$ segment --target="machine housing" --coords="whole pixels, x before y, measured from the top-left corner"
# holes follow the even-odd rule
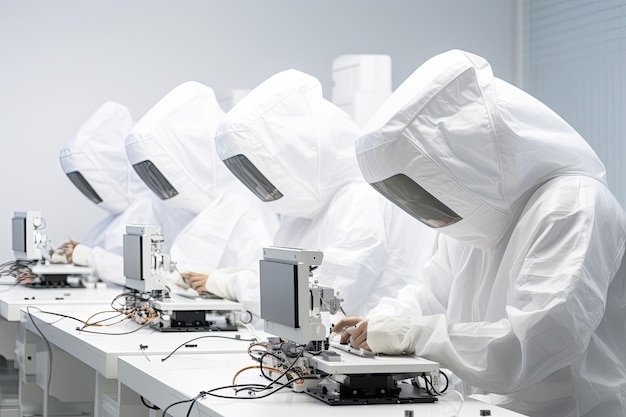
[[[126,286],[134,291],[127,299],[126,309],[133,312],[135,320],[141,324],[148,324],[157,330],[166,332],[179,331],[236,331],[242,306],[236,302],[220,299],[198,299],[192,300],[171,294],[166,278],[174,273],[175,263],[171,262],[170,256],[162,251],[164,239],[159,226],[149,225],[127,225],[123,240],[124,268],[124,275],[126,279]]]
[[[265,331],[278,337],[270,337],[265,345],[269,354],[260,356],[260,361],[271,368],[283,371],[295,391],[305,392],[331,405],[430,402],[437,401],[435,396],[422,390],[418,385],[403,381],[420,376],[427,376],[432,384],[438,384],[439,364],[413,355],[389,356],[379,355],[345,346],[332,346],[322,313],[334,314],[340,311],[341,298],[335,295],[333,288],[321,286],[317,281],[310,282],[314,270],[322,264],[323,252],[290,248],[268,247],[263,250],[264,257],[260,264],[261,317],[265,320]]]

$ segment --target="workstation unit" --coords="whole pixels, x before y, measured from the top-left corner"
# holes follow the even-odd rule
[[[181,355],[164,362],[157,356],[123,356],[118,359],[118,373],[120,404],[119,415],[112,408],[106,417],[127,415],[140,416],[160,416],[167,407],[180,401],[188,401],[171,407],[166,413],[171,416],[185,416],[191,407],[191,416],[229,417],[239,417],[247,415],[292,415],[296,409],[299,416],[306,417],[320,416],[335,417],[355,414],[363,417],[394,416],[479,416],[481,410],[489,410],[491,416],[506,417],[522,416],[517,413],[469,398],[462,401],[459,395],[452,393],[446,394],[433,403],[381,404],[331,406],[305,393],[295,392],[290,388],[284,388],[264,398],[250,399],[231,399],[208,396],[195,402],[192,407],[190,400],[196,397],[200,392],[231,385],[237,372],[255,364],[246,353],[225,353],[220,355],[210,354]],[[236,377],[236,384],[265,384],[269,381],[262,377],[259,370],[247,370]],[[132,409],[132,413],[122,404],[137,394],[161,410],[152,410],[145,406]],[[234,389],[225,389],[215,393],[226,396],[234,396]],[[240,397],[248,397],[248,392],[241,392]]]
[[[517,414],[471,400],[465,408],[454,407],[448,396],[433,399],[434,390],[429,390],[427,399],[421,396],[404,396],[395,389],[416,391],[407,378],[429,377],[431,385],[439,372],[439,363],[412,356],[361,356],[328,347],[325,343],[327,335],[320,313],[337,313],[340,301],[331,289],[309,282],[310,274],[322,261],[322,252],[289,248],[265,247],[260,273],[262,314],[267,332],[239,331],[203,332],[159,331],[148,322],[121,320],[120,309],[112,308],[111,302],[87,306],[72,306],[43,309],[22,308],[16,352],[20,370],[20,415],[88,415],[109,417],[155,415],[241,416],[245,413],[275,413],[297,404],[304,415],[343,414],[348,407],[368,416],[406,412],[430,413],[434,415],[473,415],[483,409],[498,410],[498,416],[513,416]],[[268,382],[259,372],[259,361],[276,376],[297,368],[298,382],[275,391],[257,390]],[[353,389],[352,381],[364,381],[367,391],[345,394],[344,388]],[[253,340],[267,351],[257,359],[249,349]],[[236,383],[257,384],[234,395],[229,386]],[[395,383],[381,391],[381,379],[393,378]],[[206,300],[197,300],[206,309],[221,310]],[[226,397],[206,396],[194,402],[203,390]],[[288,283],[286,292],[278,298],[275,291]],[[174,295],[169,303],[181,303],[180,295]],[[85,327],[86,322],[113,325]],[[267,367],[263,361],[266,356],[273,363]],[[326,395],[326,387],[334,394],[333,398]],[[136,284],[150,285],[150,279]],[[299,348],[299,353],[294,357],[292,349]],[[213,300],[216,304],[228,300]]]
[[[345,352],[329,341],[330,347],[325,345],[326,335],[320,312],[337,313],[340,300],[336,298],[332,289],[309,282],[311,272],[322,263],[322,252],[289,248],[267,247],[260,265],[261,316],[265,321],[265,331],[276,336],[257,344],[261,354],[251,345],[249,352],[181,355],[164,362],[152,357],[120,357],[118,361],[118,402],[106,407],[107,417],[129,415],[131,400],[139,395],[144,400],[144,408],[132,408],[132,416],[150,416],[154,415],[232,417],[250,414],[265,415],[293,412],[293,406],[298,405],[298,415],[343,415],[347,410],[366,416],[391,415],[404,412],[435,415],[478,415],[479,410],[498,408],[470,399],[466,408],[460,409],[462,398],[458,396],[459,406],[450,408],[449,396],[438,396],[435,387],[440,387],[439,364],[413,355],[394,356],[366,354],[358,349],[349,349],[352,353]],[[515,416],[520,414],[498,409],[498,415]],[[424,386],[416,386],[409,382],[411,378],[423,381]],[[279,384],[288,373],[291,384]],[[285,289],[277,297],[276,290]],[[146,403],[159,408],[149,408]]]
[[[260,332],[253,335],[245,329],[239,332],[177,332],[163,333],[145,326],[132,333],[124,334],[141,326],[131,320],[105,328],[107,333],[121,333],[115,336],[77,331],[81,324],[73,320],[46,313],[48,311],[84,319],[105,308],[104,304],[78,307],[50,307],[42,311],[23,308],[18,353],[33,358],[20,367],[21,411],[22,415],[65,415],[126,416],[161,415],[163,409],[175,402],[192,399],[201,391],[232,384],[234,375],[240,370],[254,364],[247,352],[250,337],[267,338],[267,334]],[[300,404],[299,411],[309,415],[345,413],[346,407],[330,406],[306,394],[293,392],[291,388],[286,388],[262,400],[237,400],[210,398],[197,402],[191,415],[208,416],[239,416],[249,413],[280,412],[281,408]],[[452,394],[441,398],[436,404],[396,404],[392,405],[352,406],[365,416],[387,413],[400,415],[406,410],[413,410],[418,416],[426,411],[434,415],[454,415],[462,401]],[[480,409],[489,409],[497,416],[518,416],[518,414],[467,399],[459,415],[477,415]],[[244,372],[237,378],[237,382],[267,384],[258,371],[250,370]],[[186,415],[189,402],[172,408],[171,416]],[[145,404],[158,406],[162,411],[149,409]],[[181,345],[180,349],[165,360],[168,355]]]
[[[256,335],[244,328],[234,332],[160,332],[147,325],[142,325],[132,320],[128,320],[109,326],[92,326],[79,330],[83,325],[74,320],[37,310],[23,308],[19,331],[17,354],[20,365],[20,389],[25,393],[37,391],[38,395],[21,396],[20,401],[23,414],[31,411],[38,412],[45,416],[55,414],[59,408],[88,415],[103,416],[103,404],[115,404],[117,400],[117,357],[122,356],[141,356],[152,355],[158,360],[173,352],[177,355],[200,352],[204,353],[245,352],[252,336],[264,337],[263,333]],[[101,304],[88,306],[65,308],[49,308],[50,312],[71,316],[84,320],[99,312],[110,309],[110,305]],[[134,406],[143,407],[138,396],[133,398]],[[105,316],[93,317],[93,321],[102,320]]]

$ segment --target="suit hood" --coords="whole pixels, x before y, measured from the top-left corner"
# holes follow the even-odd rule
[[[271,77],[257,87],[229,111],[225,121],[220,125],[216,138],[216,146],[219,156],[243,183],[277,213],[289,216],[311,218],[327,205],[339,188],[345,184],[360,178],[353,147],[357,134],[356,126],[345,112],[323,98],[320,82],[312,76],[296,70],[287,70]]]
[[[183,209],[197,213],[213,202],[223,191],[236,182],[221,163],[215,151],[214,140],[215,130],[225,115],[218,103],[213,90],[209,87],[197,82],[186,82],[173,89],[145,114],[132,129],[126,141],[127,155],[133,166],[149,188],[171,208]]]
[[[493,76],[492,69],[485,59],[463,51],[453,50],[434,57],[418,68],[388,99],[364,129],[356,143],[357,158],[364,178],[386,196],[415,217],[444,234],[480,248],[492,247],[506,234],[513,221],[534,190],[551,179],[566,175],[586,175],[605,182],[605,169],[600,160],[583,138],[559,116],[542,103],[523,91]]]
[[[112,101],[103,104],[85,120],[75,135],[60,151],[59,158],[62,169],[75,186],[91,201],[111,214],[117,214],[125,210],[135,196],[145,188],[131,167],[126,157],[124,146],[124,139],[134,124],[128,107]]]

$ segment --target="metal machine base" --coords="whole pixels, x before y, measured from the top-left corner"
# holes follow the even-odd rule
[[[392,375],[376,374],[360,374],[358,375],[345,375],[343,383],[327,378],[314,387],[309,387],[306,392],[310,395],[330,405],[355,405],[378,404],[425,403],[434,403],[438,398],[405,381],[396,382]]]
[[[37,280],[30,283],[25,284],[25,286],[36,289],[47,288],[83,288],[84,286],[81,280],[73,277],[69,277],[65,275],[58,275],[43,275],[38,277]]]
[[[202,310],[190,311],[186,310],[184,311],[174,311],[170,314],[162,315],[152,325],[154,329],[164,332],[186,332],[209,331],[237,331],[238,329],[233,317],[232,312],[224,312],[226,313]]]

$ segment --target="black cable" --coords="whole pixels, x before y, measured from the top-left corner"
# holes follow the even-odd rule
[[[203,392],[202,391],[199,395],[194,398],[190,405],[186,414],[186,417],[190,417],[191,416],[191,412],[193,408],[197,401],[200,397],[205,398],[205,396]]]
[[[52,350],[51,345],[45,336],[35,322],[30,311],[31,308],[37,309],[40,313],[58,316],[61,318],[54,322],[48,324],[53,324],[64,318],[68,318],[77,321],[84,324],[83,321],[75,317],[59,313],[48,311],[42,310],[41,308],[33,306],[26,306],[26,310],[33,325],[44,341],[47,345],[49,361],[48,372],[48,377],[46,385],[47,389],[47,392],[49,392],[50,388],[52,373],[52,368],[53,354]]]
[[[421,377],[424,381],[424,387],[423,389],[430,395],[440,395],[434,387],[432,383],[432,377],[428,376],[424,373],[422,373]]]
[[[67,315],[59,313],[48,311],[42,310],[36,307],[33,308],[37,308],[41,313],[58,316],[62,318],[68,318],[77,321],[81,323],[84,323],[84,321],[72,316]],[[53,323],[48,323],[51,324],[55,324]]]
[[[287,375],[293,368],[297,362],[304,354],[304,349],[286,369],[276,378],[272,380],[267,385],[255,384],[241,384],[222,387],[206,391],[205,394],[221,398],[234,399],[255,399],[264,398],[289,386],[295,381],[305,379],[300,376],[292,380],[287,384],[285,384],[278,382],[281,378]],[[227,388],[231,388],[238,392],[247,389],[254,392],[258,392],[272,388],[274,384],[280,385],[278,389],[273,390],[266,394],[259,396],[249,397],[227,396],[216,394],[213,392]]]
[[[249,396],[247,397],[231,396],[215,394],[214,392],[220,390],[229,388],[233,389],[241,387],[240,391],[248,389],[248,390],[258,392],[254,386],[254,388],[247,385],[234,385],[215,388],[205,392],[205,394],[219,398],[230,399],[249,399],[249,400],[265,398],[289,386],[288,384],[284,384],[278,383],[280,385],[278,388],[267,393],[259,396]],[[258,390],[269,389],[267,386],[263,386]],[[248,386],[250,388],[244,388]]]
[[[191,399],[175,402],[164,409],[162,416],[165,417],[168,410],[177,405],[189,402],[191,402],[186,415],[190,416],[194,405],[198,399],[204,398],[208,395],[219,398],[230,399],[259,399],[267,397],[291,385],[291,382],[305,378],[301,377],[291,380],[289,384],[284,384],[277,381],[286,375],[290,371],[291,371],[298,359],[300,359],[304,353],[304,350],[300,354],[289,367],[276,378],[270,381],[270,383],[265,385],[261,384],[237,384],[219,387],[206,391],[202,391],[195,397]],[[254,392],[260,392],[264,390],[268,390],[274,386],[274,384],[278,384],[279,387],[265,394],[245,397],[217,394],[214,392],[226,389],[234,389],[236,393],[247,390]]]
[[[141,401],[145,407],[146,407],[149,409],[156,410],[160,410],[160,408],[159,407],[155,405],[151,405],[147,404],[147,403],[143,396],[140,396]]]
[[[446,382],[444,387],[441,391],[441,393],[442,393],[446,392],[449,386],[449,379],[446,373],[440,370],[439,369],[439,373],[444,376]]]
[[[184,400],[179,401],[171,404],[163,410],[163,412],[162,416],[165,417],[166,417],[167,413],[168,410],[177,405],[186,403],[191,402],[195,400],[195,397],[194,399]]]
[[[277,359],[282,360],[281,358],[274,354],[270,352],[264,352],[259,359],[259,363],[261,364],[260,370],[261,368],[261,375],[266,378],[266,379],[271,381],[273,379],[265,374],[265,370],[263,366],[263,361],[266,356],[271,356]]]
[[[120,307],[118,307],[114,306],[114,304],[119,298],[126,297],[132,297],[136,300],[138,298],[136,294],[127,292],[126,293],[122,293],[114,297],[110,304],[112,309],[119,312],[125,312],[125,309],[126,305],[121,303],[120,302]]]
[[[269,353],[267,350],[249,348],[248,353],[251,359],[257,362],[260,360],[260,356],[261,356],[265,353]],[[273,356],[278,359],[282,359],[276,355],[272,353],[269,354],[273,355]],[[259,354],[259,357],[256,357],[255,354]]]
[[[102,322],[112,319],[117,317],[109,317],[93,323],[87,323],[83,320],[80,319],[73,316],[63,314],[49,311],[43,310],[37,307],[33,307],[33,308],[37,308],[41,313],[58,316],[62,318],[58,320],[57,321],[48,323],[49,324],[53,324],[64,318],[66,318],[77,321],[84,325],[82,329],[81,327],[81,330],[87,327],[91,326],[95,326]],[[118,313],[118,317],[123,314]]]
[[[16,278],[16,283],[19,284],[27,280],[32,280],[36,278],[36,275],[32,273],[32,269],[30,268],[31,262],[24,260],[15,260],[6,262],[0,265],[0,275],[7,275]]]
[[[263,352],[260,358],[257,359],[261,366],[260,365],[261,372],[261,376],[262,376],[269,381],[273,380],[270,376],[265,374],[265,369],[263,366],[263,361],[266,356],[271,356],[277,359],[282,361],[282,358],[275,354],[271,352]],[[295,368],[291,370],[299,377],[289,381],[289,383],[302,379],[304,379],[304,375],[301,374],[299,370]],[[281,375],[278,379],[283,378],[289,370],[288,368],[287,371]],[[301,356],[295,359],[291,366],[292,369],[293,366]]]
[[[449,385],[449,380],[447,375],[443,371],[439,370],[439,373],[444,377],[446,382],[444,388],[441,390],[436,390],[432,381],[432,376],[428,376],[423,373],[419,376],[424,380],[424,388],[419,384],[418,377],[412,378],[412,384],[418,388],[424,390],[427,394],[432,395],[441,395],[448,389]]]
[[[42,310],[37,307],[30,306],[26,306],[26,310],[33,325],[39,334],[40,334],[47,346],[48,352],[49,361],[48,368],[48,378],[46,384],[46,392],[49,396],[50,390],[51,379],[52,373],[52,365],[53,355],[51,345],[47,339],[33,320],[32,313],[30,312],[30,308],[35,308],[42,312]]]
[[[235,337],[216,335],[207,335],[203,336],[197,337],[184,342],[177,347],[164,358],[161,359],[162,362],[169,358],[181,348],[191,342],[204,338],[218,338],[229,339],[239,341],[253,342],[257,339],[246,339],[239,337]]]

